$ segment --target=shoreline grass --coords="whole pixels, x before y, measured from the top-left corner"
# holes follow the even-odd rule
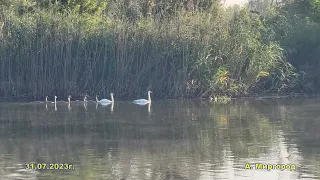
[[[156,98],[181,98],[208,97],[212,95],[225,96],[240,96],[256,92],[271,91],[275,92],[288,91],[295,87],[298,75],[293,66],[284,58],[284,52],[279,43],[270,39],[261,40],[268,35],[264,30],[268,28],[260,18],[252,16],[245,7],[237,10],[231,9],[217,8],[213,10],[194,12],[182,12],[169,18],[160,21],[150,17],[141,18],[133,22],[108,16],[86,15],[80,15],[75,13],[63,14],[52,10],[36,9],[31,13],[18,15],[11,8],[5,11],[3,21],[2,36],[0,44],[0,97],[17,98],[23,95],[27,98],[39,99],[48,95],[66,96],[70,94],[98,94],[106,96],[111,92],[115,93],[117,98],[128,98],[144,96],[148,89],[152,89]]]

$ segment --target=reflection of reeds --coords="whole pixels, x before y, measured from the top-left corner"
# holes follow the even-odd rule
[[[14,128],[19,132],[32,131],[38,131],[49,134],[56,131],[68,133],[71,128],[76,133],[86,132],[86,128],[92,127],[96,132],[104,134],[106,129],[102,127],[116,125],[112,131],[117,131],[120,133],[114,138],[121,138],[121,137],[134,139],[145,138],[165,138],[169,137],[175,139],[182,139],[186,138],[195,139],[201,139],[205,142],[210,141],[211,138],[216,139],[215,135],[219,134],[218,138],[223,138],[223,136],[228,136],[227,129],[248,126],[252,129],[252,133],[258,136],[255,138],[260,138],[260,130],[259,123],[254,122],[256,112],[255,108],[249,107],[244,104],[239,111],[237,105],[232,103],[225,105],[211,104],[209,103],[205,104],[199,101],[185,100],[179,101],[160,101],[152,104],[152,117],[145,107],[141,108],[130,104],[119,102],[118,106],[123,107],[118,109],[115,113],[121,119],[107,119],[103,121],[101,120],[111,115],[111,112],[106,111],[102,108],[94,109],[95,115],[91,113],[95,105],[88,105],[87,111],[83,111],[81,103],[79,106],[73,105],[69,113],[66,106],[59,106],[58,113],[54,113],[53,107],[48,107],[48,111],[42,104],[33,105],[15,106],[11,108],[1,108],[0,113],[4,113],[9,114],[9,119],[14,119],[15,124]],[[31,127],[29,130],[19,130],[22,123]],[[231,132],[237,137],[242,131],[234,130]],[[9,121],[4,121],[2,126],[7,127],[10,125]],[[251,118],[245,111],[251,112]],[[235,117],[240,119],[240,121],[235,120]],[[207,133],[212,134],[207,138]],[[195,127],[190,128],[193,123]],[[3,128],[4,132],[8,128]],[[265,119],[263,116],[259,119]],[[188,133],[186,137],[184,133]],[[273,133],[266,133],[269,135]]]

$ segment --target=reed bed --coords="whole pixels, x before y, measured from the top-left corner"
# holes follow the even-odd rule
[[[70,94],[76,95],[87,94],[93,95],[98,94],[106,96],[111,92],[115,93],[116,97],[127,98],[139,96],[144,96],[147,90],[151,89],[156,97],[204,97],[212,95],[239,95],[247,93],[252,89],[256,91],[269,88],[274,84],[261,86],[261,79],[266,78],[274,73],[282,63],[286,63],[283,57],[283,51],[277,43],[269,40],[263,42],[262,37],[266,36],[265,32],[261,30],[264,26],[259,18],[251,16],[246,8],[238,10],[218,8],[214,10],[194,12],[182,12],[169,18],[161,20],[149,17],[141,18],[133,22],[125,19],[93,15],[80,15],[76,13],[59,13],[53,10],[36,9],[31,13],[27,13],[20,15],[10,9],[6,9],[2,19],[4,23],[0,45],[0,96],[12,98],[17,97],[26,97],[38,99],[50,95],[66,96]]]

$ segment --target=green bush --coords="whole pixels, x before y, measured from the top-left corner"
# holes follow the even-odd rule
[[[83,14],[77,12],[62,13],[54,8],[45,9],[37,8],[31,13],[17,14],[14,9],[7,9],[3,20],[5,24],[2,30],[2,40],[0,44],[0,74],[1,80],[0,95],[8,97],[30,97],[39,98],[49,94],[64,96],[71,94],[107,94],[112,91],[119,97],[133,97],[152,89],[157,97],[192,97],[207,96],[215,94],[224,95],[239,95],[251,92],[272,91],[285,89],[282,84],[286,82],[286,87],[294,87],[296,82],[292,81],[294,70],[287,63],[279,44],[268,37],[270,30],[265,21],[258,17],[250,15],[247,9],[237,7],[226,9],[217,4],[213,4],[207,9],[183,11],[160,21],[152,16],[136,18],[133,22],[122,16],[116,17],[111,15]],[[281,79],[277,74],[281,71]]]

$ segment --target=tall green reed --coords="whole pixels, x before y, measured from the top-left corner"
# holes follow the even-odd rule
[[[105,16],[80,15],[75,13],[64,14],[53,11],[37,9],[32,13],[18,15],[9,9],[4,19],[3,36],[0,44],[1,80],[0,95],[7,97],[24,97],[41,98],[48,94],[63,96],[70,94],[97,94],[106,95],[113,91],[117,97],[132,97],[144,94],[148,89],[152,89],[157,97],[191,97],[208,96],[212,94],[227,94],[232,95],[245,93],[252,86],[258,82],[257,77],[263,71],[267,75],[276,70],[276,65],[281,59],[282,51],[276,43],[264,43],[261,38],[259,19],[252,19],[245,8],[236,13],[231,13],[224,9],[219,8],[214,11],[192,12],[182,12],[170,18],[161,21],[148,17],[142,18],[132,23],[124,19]]]

